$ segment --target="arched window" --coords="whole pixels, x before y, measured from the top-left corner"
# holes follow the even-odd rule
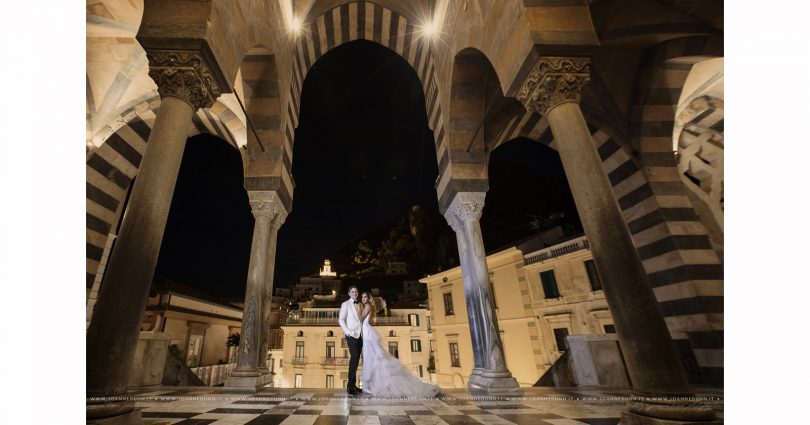
[[[303,335],[303,331],[298,331],[297,334],[298,337],[302,337]]]
[[[327,331],[327,336],[330,337],[334,336],[333,331],[329,330],[331,331]]]
[[[389,333],[389,337],[394,337],[396,336],[396,332],[393,330],[392,329]]]

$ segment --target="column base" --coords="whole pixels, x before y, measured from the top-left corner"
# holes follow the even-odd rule
[[[232,375],[225,380],[224,388],[248,390],[257,390],[264,387],[269,384],[272,384],[273,380],[273,375],[268,373],[263,375],[255,376],[236,376]]]
[[[140,410],[136,410],[134,406],[134,402],[128,401],[118,402],[99,404],[87,404],[86,409],[86,424],[101,425],[142,425],[143,423]]]
[[[504,374],[501,372],[492,372],[480,369],[479,373],[471,374],[468,380],[468,388],[475,390],[482,390],[488,393],[496,393],[520,394],[522,392],[515,378],[508,372],[503,376],[497,376]]]
[[[257,377],[262,375],[262,373],[257,369],[253,369],[241,370],[237,369],[233,371],[232,372],[230,376],[233,377]]]
[[[486,369],[479,369],[473,371],[470,375],[477,375],[486,378],[512,378],[511,372],[504,369],[500,370]]]

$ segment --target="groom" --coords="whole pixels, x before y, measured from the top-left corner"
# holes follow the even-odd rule
[[[356,395],[363,391],[356,387],[356,374],[363,343],[361,334],[362,328],[362,324],[360,320],[361,310],[362,306],[358,300],[358,296],[359,292],[357,286],[353,285],[349,286],[350,299],[344,302],[341,306],[339,317],[339,324],[343,330],[344,334],[346,338],[350,356],[348,376],[347,391],[350,395]]]

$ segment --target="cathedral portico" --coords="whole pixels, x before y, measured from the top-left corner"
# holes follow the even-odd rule
[[[508,368],[493,305],[480,219],[489,185],[491,152],[512,140],[523,137],[558,151],[605,289],[636,396],[689,396],[694,383],[722,385],[723,366],[722,173],[722,99],[700,92],[701,83],[686,83],[695,64],[722,57],[722,12],[686,9],[680,2],[633,1],[636,13],[628,14],[617,2],[444,0],[411,2],[332,0],[263,2],[150,0],[134,6],[103,0],[88,7],[88,44],[105,47],[105,54],[88,51],[88,63],[99,59],[104,65],[88,66],[87,184],[88,396],[124,395],[130,363],[188,136],[202,132],[218,135],[243,157],[243,181],[255,222],[244,299],[242,331],[235,370],[226,386],[254,390],[271,381],[264,363],[276,262],[279,229],[293,209],[295,145],[304,132],[301,119],[303,88],[336,50],[363,43],[389,50],[408,65],[415,78],[433,151],[424,156],[439,169],[433,188],[439,209],[456,236],[475,361],[468,383],[474,390],[495,391],[518,387]],[[659,418],[712,421],[711,411],[634,401],[625,420],[632,424],[636,414]],[[118,416],[123,420],[135,407],[131,404],[99,405],[87,402],[88,419]],[[712,76],[722,88],[722,63]]]

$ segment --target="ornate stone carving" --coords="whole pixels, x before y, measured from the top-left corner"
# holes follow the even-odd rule
[[[200,52],[190,51],[152,50],[146,52],[150,67],[149,76],[156,82],[161,98],[171,96],[179,98],[187,102],[195,109],[210,107],[222,93],[222,89],[214,77],[206,61]]]
[[[288,214],[281,201],[278,195],[275,191],[248,191],[248,195],[251,209],[255,219],[267,219],[273,222],[274,225],[280,227],[285,221]]]
[[[271,201],[251,201],[250,203],[251,209],[255,219],[266,219],[271,220],[278,214],[279,210],[278,205]]]
[[[580,102],[582,90],[589,80],[590,66],[590,59],[582,57],[541,57],[524,82],[517,95],[517,99],[529,110],[545,115],[556,106],[565,102]]]
[[[460,219],[456,216],[452,214],[449,214],[449,210],[445,214],[445,218],[448,223],[453,230],[453,231],[457,233],[463,230],[463,224]]]
[[[458,192],[444,214],[445,218],[454,231],[458,232],[462,230],[464,221],[475,220],[479,220],[481,216],[484,205],[485,196],[485,192]]]

